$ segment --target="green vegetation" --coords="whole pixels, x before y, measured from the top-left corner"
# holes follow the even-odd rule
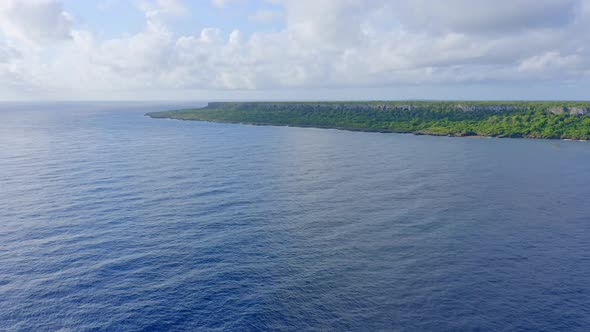
[[[503,102],[398,101],[394,102],[262,102],[210,103],[206,108],[149,113],[152,118],[161,118],[270,125],[282,125],[308,127],[331,128],[366,131],[393,132],[456,136],[483,136],[506,137],[590,139],[590,102]]]

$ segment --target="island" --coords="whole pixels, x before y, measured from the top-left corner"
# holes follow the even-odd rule
[[[264,125],[328,128],[360,131],[406,133],[424,135],[508,137],[586,140],[590,139],[590,102],[574,101],[563,102],[523,101],[371,101],[369,102],[210,102],[206,107],[200,108],[147,113],[151,118],[156,118]]]

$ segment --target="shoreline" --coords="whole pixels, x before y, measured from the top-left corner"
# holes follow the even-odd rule
[[[144,115],[152,119],[163,119],[179,121],[217,123],[256,126],[290,127],[297,128],[329,129],[353,132],[373,133],[392,134],[402,134],[418,136],[429,136],[438,137],[461,138],[484,139],[519,139],[542,140],[576,142],[588,142],[588,140],[584,140],[569,138],[552,138],[532,137],[522,136],[518,137],[504,136],[489,136],[473,134],[475,135],[463,135],[441,134],[416,131],[399,131],[383,129],[358,128],[338,127],[295,125],[285,125],[239,121],[217,120],[193,119],[188,119],[179,117],[167,116],[154,116],[153,114],[161,112],[144,113]]]
[[[289,126],[307,128],[333,129],[364,132],[393,133],[411,133],[417,135],[460,137],[486,137],[509,138],[590,140],[590,102],[544,102],[524,101],[502,102],[470,101],[384,101],[380,102],[210,102],[205,107],[146,113],[150,118],[165,118],[181,120],[260,125]]]

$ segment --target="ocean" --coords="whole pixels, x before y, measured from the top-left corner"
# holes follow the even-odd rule
[[[438,137],[152,119],[144,116],[146,112],[186,107],[190,104],[158,103],[4,103],[0,104],[0,331],[558,331],[587,331],[590,326],[590,143],[543,140]]]

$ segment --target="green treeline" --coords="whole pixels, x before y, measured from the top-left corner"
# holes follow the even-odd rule
[[[479,135],[484,136],[509,137],[590,139],[590,116],[585,115],[590,109],[590,103],[584,102],[463,102],[397,101],[395,102],[306,102],[256,103],[249,102],[239,103],[210,103],[206,108],[150,113],[148,115],[155,118],[167,118],[221,122],[237,122],[241,123],[346,129],[352,130],[396,132],[434,135],[467,136]]]

